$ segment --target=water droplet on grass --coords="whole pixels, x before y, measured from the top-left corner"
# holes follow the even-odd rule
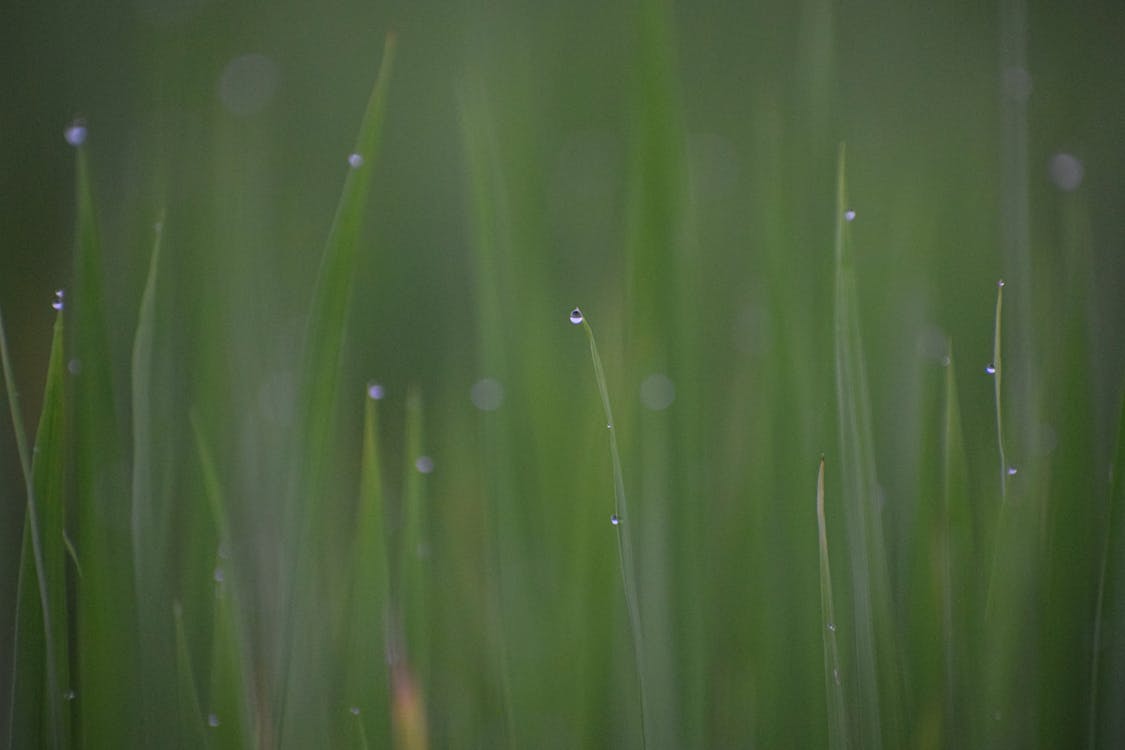
[[[53,309],[57,311],[61,311],[64,306],[64,290],[60,289],[55,291],[55,298],[51,305]]]
[[[223,583],[224,579],[224,572],[222,568],[215,568],[213,575],[213,580],[217,583]]]
[[[578,325],[582,323],[584,319],[584,317],[580,309],[576,307],[571,312],[569,316],[570,322],[575,325]]]
[[[210,713],[207,720],[209,726],[213,728],[218,727],[220,724],[219,720],[216,714]]]
[[[621,518],[615,513],[611,515],[611,524],[616,526],[620,524]]]
[[[835,623],[831,622],[830,621],[827,625],[828,630],[832,632],[836,632],[836,627]]]
[[[353,706],[349,709],[350,713],[354,716],[359,716],[360,714],[360,708],[357,706]]]
[[[67,689],[63,694],[64,699],[68,701],[73,701],[76,697],[76,693],[74,689]]]
[[[1010,476],[1015,476],[1018,472],[1018,468],[1014,466],[1009,466],[1007,470],[1007,474]]]
[[[415,462],[415,467],[417,471],[423,474],[430,474],[434,469],[434,463],[431,457],[423,455],[417,458]]]
[[[380,400],[385,396],[384,388],[382,385],[376,382],[370,382],[367,387],[367,396],[373,400]]]
[[[997,283],[997,286],[1001,288],[1005,286],[1005,282],[1004,279],[999,279]]]
[[[363,165],[365,161],[363,156],[358,153],[353,153],[348,156],[348,162],[351,168],[357,169]]]
[[[847,222],[852,222],[856,217],[856,212],[850,209],[845,212],[844,217]]]
[[[75,147],[82,145],[85,141],[87,136],[87,129],[84,120],[76,120],[64,129],[64,137],[68,144]]]
[[[994,364],[991,363],[985,366],[985,372],[990,375],[994,375],[996,372],[996,368]]]

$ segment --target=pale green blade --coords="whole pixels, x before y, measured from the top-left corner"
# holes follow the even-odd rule
[[[818,525],[820,572],[821,606],[823,620],[822,635],[824,654],[825,685],[827,704],[829,747],[838,750],[850,746],[847,710],[842,680],[842,673],[836,637],[837,630],[827,538],[827,527],[824,508],[825,494],[824,476],[825,472],[825,458],[821,457],[818,469],[816,510]]]

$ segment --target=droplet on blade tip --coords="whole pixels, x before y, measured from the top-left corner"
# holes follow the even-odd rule
[[[616,526],[620,524],[620,517],[615,513],[611,515],[611,524]]]
[[[61,311],[64,306],[64,290],[60,289],[55,291],[55,298],[52,303],[52,308],[57,311]]]
[[[75,147],[82,145],[85,141],[87,136],[87,128],[84,121],[80,119],[74,121],[64,129],[64,137],[68,144]]]
[[[367,385],[367,394],[370,399],[375,400],[381,400],[384,396],[384,388],[380,383],[372,382]]]
[[[360,708],[357,706],[353,706],[349,709],[351,714],[355,716],[359,716],[360,712]]]
[[[357,169],[365,163],[364,157],[358,153],[353,153],[348,156],[348,162],[351,168]]]
[[[847,222],[852,222],[856,217],[856,212],[850,209],[844,212],[844,217]]]
[[[220,724],[219,720],[216,714],[210,713],[207,720],[209,726],[213,728],[218,727]]]
[[[583,314],[580,309],[576,307],[571,312],[569,318],[570,322],[575,325],[579,325],[583,322],[584,318]]]
[[[995,365],[990,363],[985,368],[985,372],[990,375],[994,375],[996,373],[996,369]]]
[[[431,457],[424,455],[418,457],[415,462],[415,467],[418,472],[424,474],[429,474],[433,472],[434,468],[434,463]]]

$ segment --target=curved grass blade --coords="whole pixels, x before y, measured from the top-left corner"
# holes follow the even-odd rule
[[[27,484],[27,508],[17,589],[10,724],[9,731],[10,747],[68,747],[70,743],[70,716],[63,703],[63,694],[69,684],[67,610],[64,485],[66,462],[65,429],[65,392],[63,356],[63,316],[60,311],[55,323],[44,398],[31,467],[28,463],[26,439],[3,326],[0,318],[0,351],[20,457]]]
[[[297,416],[292,459],[294,470],[284,513],[283,531],[287,543],[295,550],[283,588],[280,678],[275,698],[278,741],[284,743],[287,707],[297,683],[293,678],[292,652],[298,649],[294,639],[304,637],[305,630],[298,621],[305,597],[315,590],[312,572],[304,569],[308,561],[315,560],[317,551],[309,546],[324,543],[321,525],[327,513],[311,513],[308,505],[322,487],[330,458],[333,420],[346,321],[359,250],[359,238],[378,151],[396,45],[394,34],[387,34],[378,76],[371,93],[349,163],[349,169],[325,247],[305,333],[302,380],[298,394]],[[304,693],[320,693],[319,689],[302,680]]]
[[[584,314],[577,307],[571,314],[571,322],[582,325],[587,337],[596,380],[607,425],[614,478],[615,506],[612,521],[617,531],[619,560],[634,650],[635,666],[640,694],[640,707],[643,745],[647,746],[650,733],[645,670],[643,635],[632,544],[632,526],[636,524],[636,519],[629,514],[622,469],[616,437],[616,433],[603,366],[597,348],[592,328]]]
[[[835,347],[837,397],[841,458],[854,604],[857,703],[863,707],[859,717],[857,743],[877,750],[886,742],[895,747],[901,746],[900,696],[897,637],[891,611],[884,535],[876,499],[878,490],[874,460],[873,431],[859,322],[854,264],[848,246],[845,213],[847,208],[844,144],[840,146],[838,157],[835,256]]]
[[[825,492],[824,488],[825,460],[823,455],[820,460],[817,481],[817,512],[820,564],[821,607],[824,624],[822,635],[824,654],[826,698],[827,696],[829,747],[838,750],[849,747],[849,733],[845,699],[842,685],[839,655],[836,637],[836,622],[828,548],[824,504]]]

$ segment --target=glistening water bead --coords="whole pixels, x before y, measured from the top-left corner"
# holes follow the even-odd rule
[[[996,369],[995,365],[990,363],[985,368],[985,372],[990,375],[994,375],[996,373]]]
[[[615,513],[611,515],[611,524],[616,526],[620,524],[620,517]]]
[[[850,209],[845,212],[844,217],[847,222],[852,222],[856,217],[856,212]]]
[[[357,153],[353,153],[348,156],[348,162],[351,168],[356,169],[364,165],[364,158],[361,154]]]
[[[76,120],[67,127],[64,131],[64,137],[68,144],[75,147],[82,145],[85,141],[87,136],[87,129],[84,122],[80,120]]]
[[[55,291],[55,298],[52,304],[52,308],[57,311],[61,311],[64,305],[63,300],[64,296],[64,292],[61,288]]]
[[[570,322],[575,325],[578,325],[582,323],[584,319],[584,317],[580,309],[576,307],[571,312],[569,318]]]

